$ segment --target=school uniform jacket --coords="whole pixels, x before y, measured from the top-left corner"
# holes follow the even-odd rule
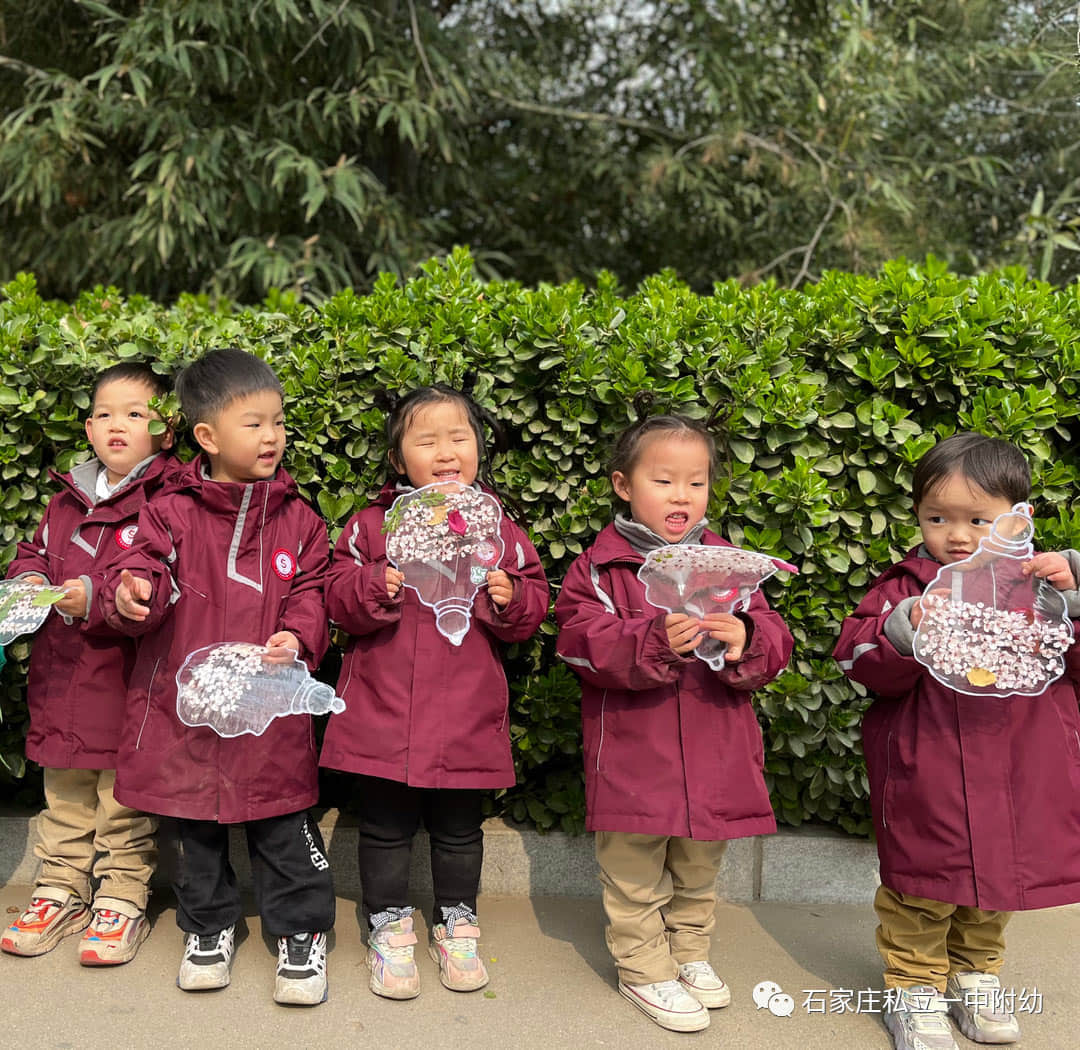
[[[135,643],[84,618],[73,619],[52,611],[34,637],[27,688],[30,723],[26,741],[26,756],[45,768],[114,769],[128,681],[134,660]],[[100,462],[92,458],[63,475],[49,472],[62,490],[51,499],[32,540],[21,542],[7,572],[8,578],[37,574],[56,585],[68,579],[82,578],[91,606],[106,563],[133,543],[140,509],[181,467],[171,456],[159,454],[143,462],[128,482],[106,499],[98,500],[95,491]]]
[[[896,891],[956,904],[1003,911],[1049,907],[1080,901],[1080,722],[1074,685],[1080,678],[1080,653],[1075,643],[1066,653],[1066,674],[1040,696],[977,697],[955,691],[937,681],[911,654],[910,608],[941,567],[920,548],[881,575],[852,615],[845,619],[834,655],[847,676],[867,687],[876,697],[863,718],[863,746],[867,764],[882,883]]]
[[[434,611],[421,603],[414,589],[403,585],[393,599],[388,596],[385,583],[387,561],[382,524],[397,492],[388,484],[373,504],[349,520],[337,543],[327,585],[327,602],[331,619],[349,634],[338,691],[347,709],[330,717],[320,759],[321,766],[392,780],[423,788],[496,788],[512,786],[515,781],[508,726],[508,687],[498,644],[527,640],[537,629],[548,611],[549,590],[537,552],[522,529],[504,516],[499,530],[506,549],[498,565],[513,581],[513,597],[505,609],[498,609],[483,586],[474,599],[471,626],[458,647],[437,631]]]
[[[280,467],[273,479],[249,484],[212,482],[205,476],[202,456],[189,466],[177,491],[163,495],[140,514],[138,539],[124,558],[116,562],[102,590],[102,613],[109,624],[140,641],[127,699],[126,719],[119,752],[115,795],[123,804],[152,813],[224,823],[244,822],[297,812],[315,803],[318,793],[316,751],[310,715],[290,715],[273,719],[263,734],[223,738],[207,727],[187,727],[176,714],[176,675],[188,653],[213,643],[231,641],[262,644],[277,631],[290,631],[300,640],[300,656],[313,671],[329,646],[323,587],[330,549],[325,524],[299,495],[294,481]],[[150,616],[144,621],[131,621],[117,614],[115,595],[122,568],[151,581]]]
[[[664,622],[667,613],[648,604],[636,572],[645,559],[611,524],[600,532],[594,544],[572,564],[555,607],[559,627],[558,654],[581,677],[585,767],[587,829],[720,840],[774,832],[776,825],[765,782],[762,733],[751,703],[751,691],[768,683],[785,668],[792,650],[791,632],[757,591],[746,610],[738,614],[747,627],[748,642],[741,660],[716,672],[696,656],[675,654],[668,643]],[[729,546],[722,538],[706,529],[702,544]]]

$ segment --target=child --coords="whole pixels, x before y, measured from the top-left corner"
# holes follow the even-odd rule
[[[274,719],[263,734],[222,738],[209,728],[184,726],[177,717],[175,676],[188,653],[212,643],[238,641],[264,644],[288,661],[295,652],[313,669],[329,645],[322,583],[330,556],[325,524],[299,496],[295,483],[280,466],[286,442],[280,384],[268,365],[240,349],[213,350],[184,370],[177,381],[182,410],[202,451],[173,491],[148,506],[140,517],[138,537],[126,557],[116,563],[102,594],[107,621],[141,641],[129,691],[116,788],[118,798],[152,812],[178,818],[177,923],[187,936],[177,984],[186,992],[228,985],[236,925],[242,914],[240,894],[228,856],[229,824],[244,823],[254,876],[256,900],[265,930],[279,939],[275,1001],[313,1006],[326,998],[326,932],[333,925],[335,904],[330,873],[318,827],[306,814],[318,795],[316,755],[310,716],[296,715]]]
[[[508,691],[498,643],[527,640],[548,612],[548,587],[536,551],[521,528],[504,516],[500,528],[506,550],[474,600],[472,624],[457,647],[437,631],[433,610],[421,604],[407,577],[388,563],[382,530],[386,511],[399,493],[442,481],[472,485],[487,472],[483,422],[496,427],[467,395],[441,385],[414,390],[396,404],[387,418],[389,461],[395,476],[370,507],[351,517],[337,544],[327,586],[329,616],[350,635],[338,690],[347,710],[330,718],[320,760],[323,766],[359,774],[359,867],[369,938],[370,989],[393,1000],[415,998],[421,989],[412,950],[416,941],[407,894],[412,839],[422,819],[429,833],[434,897],[430,951],[446,988],[466,992],[485,986],[489,977],[478,953],[477,894],[483,858],[482,790],[512,786],[515,781],[508,731]]]
[[[1004,957],[1004,928],[1012,910],[1048,907],[1080,900],[1080,729],[1074,684],[1080,677],[1080,656],[1075,645],[1066,654],[1067,674],[1038,697],[965,696],[939,683],[913,656],[913,633],[921,618],[921,596],[941,567],[972,555],[996,517],[1028,498],[1031,477],[1024,457],[1012,444],[967,432],[942,441],[922,457],[913,476],[913,499],[924,542],[877,579],[853,615],[845,619],[834,655],[845,672],[876,695],[862,723],[882,883],[876,895],[877,943],[885,964],[885,987],[896,990],[882,1016],[898,1049],[955,1050],[946,1009],[969,1039],[990,1044],[1018,1040],[1020,1031],[997,981]],[[1075,584],[1080,556],[1040,553],[1024,567],[1065,593],[1069,616],[1080,610]]]
[[[38,817],[40,874],[27,910],[2,934],[0,948],[15,955],[34,956],[50,951],[62,938],[86,929],[79,950],[82,965],[122,964],[133,958],[150,929],[145,914],[156,857],[155,819],[117,802],[112,791],[127,684],[135,654],[135,644],[124,638],[96,632],[88,621],[94,585],[108,559],[132,542],[140,509],[176,470],[174,459],[164,454],[174,443],[170,429],[155,437],[148,432],[150,399],[167,394],[170,384],[144,364],[120,363],[101,372],[94,383],[86,432],[95,456],[64,475],[51,474],[63,488],[49,503],[32,542],[21,542],[6,575],[61,585],[67,591],[34,639],[28,685],[30,719],[26,756],[43,765],[46,808]],[[91,876],[100,882],[93,894]]]
[[[663,1028],[693,1032],[709,1025],[708,1009],[727,1006],[731,992],[707,962],[716,901],[715,883],[726,840],[776,831],[763,771],[763,742],[749,694],[777,676],[787,664],[793,643],[789,631],[759,592],[735,615],[712,614],[700,620],[650,607],[636,573],[649,550],[673,543],[728,545],[704,525],[716,455],[712,438],[700,424],[678,416],[658,416],[638,422],[619,437],[612,461],[612,482],[617,496],[629,505],[629,517],[619,513],[571,567],[555,607],[559,626],[558,653],[582,679],[587,828],[593,830],[608,921],[607,942],[617,967],[619,992]],[[727,642],[726,667],[716,672],[692,652],[706,635]]]

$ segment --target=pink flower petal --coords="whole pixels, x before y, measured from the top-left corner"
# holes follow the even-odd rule
[[[458,510],[451,510],[447,517],[447,523],[450,530],[458,535],[464,535],[467,530],[467,522]]]

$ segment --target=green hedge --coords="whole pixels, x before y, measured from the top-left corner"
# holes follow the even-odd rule
[[[937,439],[957,429],[976,429],[1019,442],[1033,463],[1042,542],[1047,548],[1078,544],[1080,505],[1073,499],[1080,461],[1073,451],[1080,355],[1080,284],[1057,290],[1013,270],[960,279],[932,258],[918,266],[898,259],[872,277],[829,272],[818,284],[797,290],[721,283],[710,297],[693,294],[671,274],[656,275],[630,295],[605,273],[591,290],[578,283],[527,289],[515,283],[482,283],[464,250],[425,266],[423,275],[402,285],[385,275],[368,297],[342,292],[317,309],[276,293],[255,309],[187,295],[170,307],[98,287],[69,305],[40,300],[32,276],[23,275],[0,290],[0,396],[4,433],[0,454],[3,564],[32,529],[52,490],[44,472],[53,465],[65,470],[87,454],[82,426],[91,374],[117,358],[151,358],[169,369],[212,347],[233,343],[265,354],[287,390],[288,468],[336,532],[382,481],[385,455],[374,392],[477,374],[476,394],[517,432],[515,447],[496,466],[497,483],[521,502],[553,584],[613,514],[605,463],[614,435],[633,418],[632,397],[645,389],[654,395],[654,409],[716,416],[723,461],[711,508],[719,529],[734,541],[796,561],[803,573],[787,582],[769,581],[770,598],[787,618],[798,643],[790,669],[757,697],[766,736],[767,770],[778,815],[784,822],[823,821],[864,833],[870,826],[858,723],[867,699],[843,678],[829,656],[840,624],[875,574],[903,554],[916,537],[908,491],[913,463]],[[510,652],[512,731],[520,785],[494,800],[495,807],[543,827],[581,828],[583,817],[577,680],[554,656],[554,626],[548,622],[535,641]],[[12,778],[22,777],[26,710],[22,692],[28,644],[20,641],[3,676],[0,758]]]

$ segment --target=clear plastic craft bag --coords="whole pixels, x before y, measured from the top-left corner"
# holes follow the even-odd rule
[[[645,587],[646,598],[654,607],[670,613],[682,613],[698,618],[714,613],[731,613],[747,608],[752,594],[778,570],[797,573],[796,566],[763,554],[739,548],[691,544],[676,544],[660,547],[649,552],[637,575]],[[692,652],[716,671],[723,667],[727,643],[706,636]]]
[[[455,482],[430,484],[399,496],[387,512],[383,526],[388,561],[405,575],[404,585],[414,590],[422,603],[435,611],[437,630],[454,645],[460,645],[471,625],[473,603],[479,588],[486,585],[486,574],[497,567],[505,549],[500,533],[502,510],[496,499],[478,489]]]
[[[0,646],[6,646],[19,636],[36,632],[45,621],[53,605],[65,596],[66,591],[62,588],[46,584],[34,584],[22,579],[0,581]]]
[[[1075,638],[1063,595],[1044,580],[1022,572],[1022,565],[1032,557],[1034,529],[1029,505],[1020,503],[996,519],[974,553],[962,561],[942,566],[921,597],[922,616],[914,634],[914,656],[938,681],[952,689],[970,695],[1003,697],[1012,695],[1033,696],[1041,694],[1065,672],[1064,654]]]
[[[226,642],[197,649],[188,655],[177,674],[177,716],[187,726],[208,726],[221,737],[235,737],[243,734],[262,735],[274,718],[294,714],[312,714],[339,713],[345,709],[344,701],[335,695],[331,687],[312,678],[306,665],[289,650],[273,650],[252,643]]]

